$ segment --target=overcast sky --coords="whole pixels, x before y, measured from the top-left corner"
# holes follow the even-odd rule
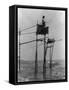
[[[37,24],[37,21],[40,25],[41,24],[42,18],[42,16],[46,16],[45,17],[46,26],[49,26],[49,37],[51,38],[55,38],[56,40],[63,39],[62,41],[58,42],[55,43],[54,48],[53,55],[53,59],[64,59],[65,57],[65,13],[64,11],[54,10],[45,10],[41,9],[43,10],[39,9],[28,9],[18,8],[18,31],[21,30],[21,31],[24,30],[22,33],[21,33],[20,39],[20,43],[25,42],[32,40],[36,39],[35,38],[35,33],[31,34],[27,35],[29,34],[21,35],[24,33],[32,32],[35,31],[36,33],[36,26],[33,28],[26,30],[25,30],[24,29],[32,26]],[[35,42],[27,44],[24,45],[21,45],[21,53],[20,55],[21,59],[26,60],[35,60]],[[38,51],[38,58],[39,60],[43,60],[43,45],[42,45],[40,46],[39,46]],[[47,59],[49,59],[49,50],[48,48]],[[42,42],[39,42],[38,45],[40,45]],[[42,37],[44,36],[38,36],[38,38]]]

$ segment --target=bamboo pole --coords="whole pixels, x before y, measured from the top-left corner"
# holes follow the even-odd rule
[[[20,38],[21,32],[19,30],[19,72],[20,70]]]
[[[45,81],[46,77],[46,51],[48,50],[45,50],[46,48],[46,43],[45,45],[46,37],[44,34],[44,57],[43,66],[43,78]]]
[[[37,78],[37,72],[38,72],[38,61],[37,60],[38,57],[37,57],[37,53],[39,53],[37,52],[37,47],[38,47],[38,45],[37,42],[39,42],[37,40],[38,39],[38,36],[36,32],[36,52],[35,52],[35,78]],[[37,31],[36,31],[37,32]]]
[[[54,42],[52,47],[50,47],[50,79],[52,79],[52,58],[53,54]]]

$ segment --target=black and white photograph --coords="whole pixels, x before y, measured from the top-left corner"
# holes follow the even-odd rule
[[[18,49],[18,61],[17,66],[18,64],[17,71],[17,82],[23,82],[38,81],[42,81],[61,80],[65,80],[65,66],[66,68],[65,59],[65,11],[63,10],[51,10],[45,9],[23,8],[19,8],[17,9],[18,13],[18,27],[17,25],[18,31]]]

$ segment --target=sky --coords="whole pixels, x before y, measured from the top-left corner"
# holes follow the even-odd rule
[[[56,42],[55,42],[54,46],[53,55],[53,59],[56,60],[60,59],[64,60],[65,58],[65,13],[64,11],[54,10],[48,10],[44,9],[46,10],[40,9],[32,9],[18,8],[18,31],[22,31],[22,32],[20,36],[20,43],[26,42],[31,40],[35,40],[36,38],[36,37],[35,33],[31,34],[23,34],[25,33],[32,32],[36,32],[37,27],[36,26],[32,28],[25,30],[23,29],[25,29],[32,26],[38,24],[36,23],[41,24],[42,22],[42,16],[45,16],[46,27],[47,25],[49,28],[49,38],[54,38],[56,40],[62,39],[62,41]],[[20,46],[20,56],[21,60],[35,60],[35,54],[36,46],[35,48],[36,42],[32,42],[34,43],[25,44]],[[41,44],[44,42],[38,42],[39,47],[38,48],[38,60],[43,60],[43,51],[44,53],[43,49],[43,45],[40,45]],[[49,55],[50,51],[49,53],[50,50],[48,48],[47,53],[47,59],[51,58],[49,57],[50,53]],[[38,38],[42,38],[44,36],[39,35]],[[19,39],[19,35],[18,33],[18,37]],[[18,41],[19,43],[19,40]]]

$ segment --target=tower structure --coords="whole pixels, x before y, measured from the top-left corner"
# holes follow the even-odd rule
[[[37,57],[38,59],[37,53],[37,49],[38,45],[37,47],[38,40],[37,42],[38,38],[38,35],[43,35],[44,37],[44,41],[43,39],[44,43],[44,54],[43,67],[43,77],[45,80],[46,74],[46,51],[47,53],[46,46],[46,35],[47,35],[49,31],[48,28],[50,28],[45,26],[45,21],[44,20],[45,16],[43,16],[42,19],[42,24],[41,25],[37,23],[37,27],[36,36],[36,50],[35,63],[35,75],[37,78],[38,66],[38,62]]]

